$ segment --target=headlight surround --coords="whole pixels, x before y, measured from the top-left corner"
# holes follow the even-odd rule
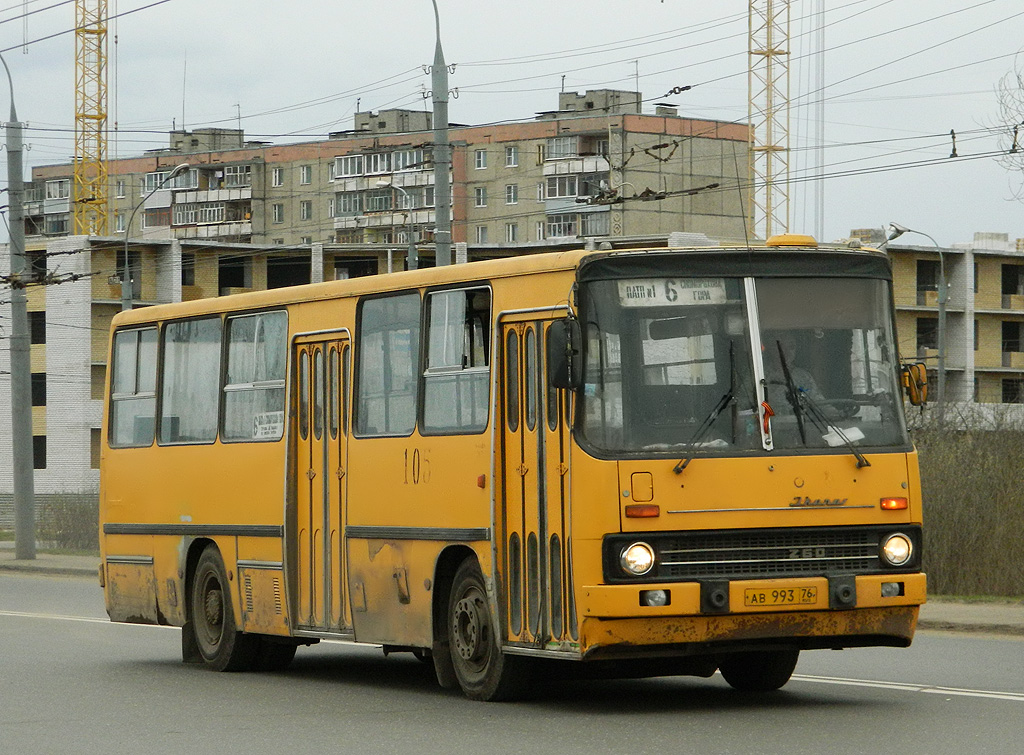
[[[898,532],[889,535],[884,538],[880,549],[882,558],[887,564],[896,567],[904,566],[910,562],[914,554],[914,548],[912,539],[908,535]]]
[[[645,542],[635,542],[622,549],[619,560],[621,568],[628,574],[632,576],[642,576],[648,573],[653,569],[655,562],[655,555],[652,547]]]

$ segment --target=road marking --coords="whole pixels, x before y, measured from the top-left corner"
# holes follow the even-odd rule
[[[0,616],[5,616],[66,621],[93,623],[115,626],[125,626],[125,624],[112,622],[106,618],[99,618],[78,616],[51,614],[10,611],[0,610]],[[150,626],[167,629],[176,627],[170,627],[158,625],[131,625],[134,626]]]
[[[1004,692],[985,690],[979,690],[903,683],[833,677],[813,676],[794,674],[791,680],[798,681],[845,686],[855,686],[932,694],[995,699],[1024,702],[1024,693]]]

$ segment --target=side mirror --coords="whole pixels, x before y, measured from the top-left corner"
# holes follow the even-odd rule
[[[902,386],[909,401],[913,406],[921,406],[927,402],[927,395],[928,383],[925,363],[917,363],[903,364],[901,371]]]
[[[547,330],[546,354],[548,382],[555,388],[573,390],[578,390],[582,386],[581,342],[581,329],[578,319],[566,318],[552,323]]]

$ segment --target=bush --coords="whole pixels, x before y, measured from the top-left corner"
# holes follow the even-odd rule
[[[49,495],[37,496],[37,539],[60,549],[94,552],[99,551],[98,526],[98,498],[97,494],[79,493],[61,493]]]
[[[920,455],[925,534],[924,567],[929,577],[929,591],[938,594],[957,595],[1024,596],[1024,488],[1020,484],[1020,471],[1024,464],[1024,433],[1012,429],[972,430],[932,427],[918,427],[912,434]]]

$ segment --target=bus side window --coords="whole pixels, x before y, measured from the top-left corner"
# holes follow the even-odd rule
[[[226,441],[280,440],[284,427],[285,373],[287,341],[287,313],[279,311],[229,317],[227,323],[228,330],[227,366],[224,393],[225,408],[221,437]]]
[[[360,305],[356,384],[357,392],[354,422],[356,435],[410,435],[415,427],[419,380],[420,308],[419,293],[411,293],[363,300]]]
[[[169,322],[163,329],[162,395],[159,438],[160,444],[177,443],[205,443],[215,441],[217,434],[222,323],[219,317]]]
[[[156,328],[143,329],[117,332],[114,338],[110,417],[110,445],[116,447],[149,446],[154,441],[156,398],[157,335]]]
[[[490,291],[486,289],[464,289],[429,293],[427,312],[427,362],[424,374],[423,434],[464,433],[480,433],[487,427],[489,400],[488,344],[490,315]]]

